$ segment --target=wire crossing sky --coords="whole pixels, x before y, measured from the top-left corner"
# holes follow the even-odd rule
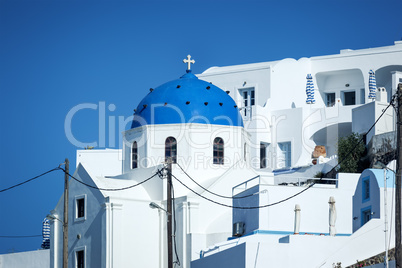
[[[130,125],[124,124],[133,113],[134,109],[149,90],[184,74],[188,66],[182,61],[189,53],[196,63],[191,66],[193,73],[200,73],[213,66],[221,66],[336,54],[342,49],[359,49],[391,45],[402,38],[401,1],[342,0],[298,1],[228,1],[222,0],[188,1],[100,1],[0,0],[0,89],[2,104],[0,108],[1,123],[0,140],[0,190],[35,176],[69,158],[73,175],[77,149],[96,144],[95,148],[120,148],[121,132]],[[41,178],[4,192],[0,196],[0,230],[7,232],[0,234],[6,236],[19,236],[40,234],[44,217],[55,207],[63,192],[63,172],[53,172]],[[0,254],[39,249],[42,241],[41,237],[14,238],[0,238]],[[69,112],[78,107],[88,107],[69,117]],[[80,142],[79,147],[71,141],[71,137]],[[69,131],[64,130],[66,121],[70,123]]]

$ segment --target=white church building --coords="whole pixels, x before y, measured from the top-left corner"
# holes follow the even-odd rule
[[[388,109],[385,115],[369,134],[368,130],[388,104],[402,78],[402,41],[391,46],[358,50],[341,50],[341,54],[222,67],[212,67],[195,76],[190,70],[191,58],[187,58],[187,72],[181,77],[154,88],[141,101],[135,111],[131,127],[123,133],[122,149],[77,150],[77,166],[69,187],[68,251],[69,267],[167,267],[167,252],[166,177],[162,172],[166,158],[171,158],[174,196],[174,253],[175,267],[330,267],[340,261],[345,267],[385,251],[386,242],[393,248],[394,238],[392,229],[383,225],[392,214],[393,172],[387,172],[385,183],[383,170],[368,169],[361,174],[338,174],[337,178],[325,184],[313,178],[317,173],[330,171],[337,163],[337,138],[356,132],[365,135],[367,145],[373,136],[395,131],[393,109]],[[50,267],[62,267],[63,245],[63,195],[51,214],[58,219],[51,222]],[[312,155],[317,146],[326,147],[319,157]],[[163,209],[151,209],[150,202],[158,205]],[[373,90],[373,78],[377,81]]]

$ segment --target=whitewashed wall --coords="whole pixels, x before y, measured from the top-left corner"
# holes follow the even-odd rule
[[[36,251],[31,251],[16,253],[4,254],[0,255],[0,268],[43,268],[50,267],[50,250],[38,250]]]

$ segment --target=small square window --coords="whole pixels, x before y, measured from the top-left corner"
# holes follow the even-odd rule
[[[349,92],[344,92],[344,104],[345,106],[350,105],[355,105],[356,103],[355,92],[353,91]]]

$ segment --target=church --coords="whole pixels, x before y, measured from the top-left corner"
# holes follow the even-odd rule
[[[151,89],[135,109],[131,127],[123,133],[122,149],[77,150],[77,166],[69,185],[68,267],[167,267],[167,229],[169,215],[173,220],[173,259],[175,267],[330,267],[337,263],[348,266],[386,251],[384,245],[394,246],[394,234],[386,220],[393,212],[391,205],[394,174],[386,170],[367,169],[361,174],[338,173],[335,179],[320,180],[316,174],[329,172],[337,166],[337,140],[354,132],[364,135],[366,145],[375,148],[374,142],[395,132],[395,115],[392,107],[387,109],[398,84],[402,82],[402,41],[397,41],[393,46],[356,50],[342,50],[340,54],[224,67],[212,67],[197,76],[191,72],[191,64],[196,63],[189,55],[184,61],[188,68],[180,78]],[[63,195],[51,214],[50,267],[62,267],[63,251]],[[173,208],[171,215],[167,213],[167,160],[171,161]],[[383,114],[383,118],[375,125],[377,118]]]

